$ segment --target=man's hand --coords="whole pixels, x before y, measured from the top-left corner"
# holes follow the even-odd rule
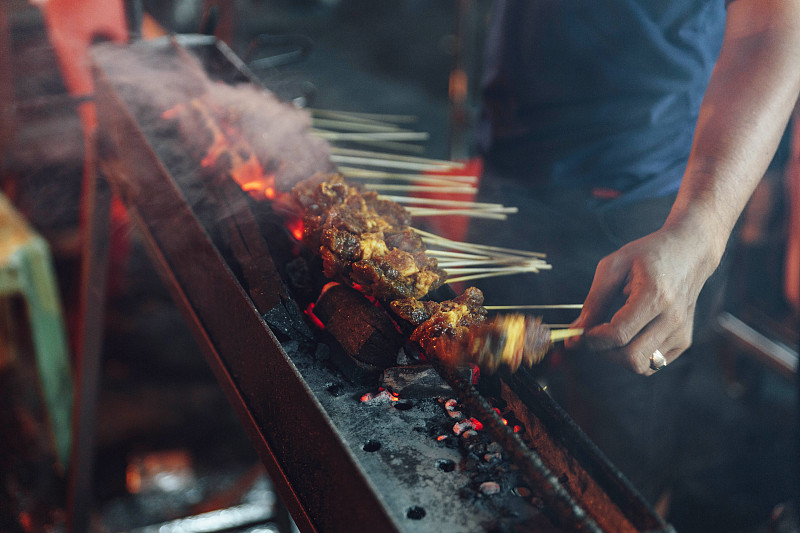
[[[763,175],[774,153],[800,92],[800,0],[735,0],[729,4],[723,45],[701,106],[691,153],[677,198],[662,229],[627,245],[600,262],[582,313],[574,325],[586,329],[583,340],[569,342],[567,347],[582,343],[641,374],[650,374],[649,357],[658,349],[670,363],[691,344],[694,311],[699,290],[719,263],[724,245],[753,190]],[[622,296],[626,302],[615,309]],[[600,323],[613,313],[609,323]]]
[[[655,350],[659,350],[670,363],[691,345],[695,306],[700,290],[720,261],[716,246],[708,246],[674,228],[665,228],[631,243],[603,259],[598,265],[594,280],[579,317],[572,326],[585,328],[583,337],[567,341],[567,347],[582,345],[640,374],[651,374],[650,359]],[[613,306],[624,300],[624,304],[617,311]],[[607,323],[609,310],[616,311]]]

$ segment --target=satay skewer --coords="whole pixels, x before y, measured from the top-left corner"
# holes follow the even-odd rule
[[[483,305],[488,310],[530,310],[561,309],[582,309],[583,304],[545,304],[537,305],[533,304],[531,305]]]
[[[457,161],[396,154],[351,148],[331,146],[331,153],[335,155],[358,157],[369,159],[403,161],[425,165],[437,170],[446,170],[465,167],[465,163]],[[473,178],[477,182],[477,176]]]

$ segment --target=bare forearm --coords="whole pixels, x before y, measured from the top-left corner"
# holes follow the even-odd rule
[[[708,247],[710,268],[715,268],[732,229],[757,183],[763,175],[777,147],[800,91],[800,2],[796,0],[739,0],[730,4],[724,44],[704,99],[695,133],[694,144],[679,194],[665,227],[679,231],[689,231],[701,238]]]

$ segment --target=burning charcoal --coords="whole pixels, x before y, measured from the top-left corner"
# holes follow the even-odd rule
[[[494,452],[496,453],[487,453],[483,456],[484,460],[488,463],[496,463],[502,460],[502,454],[498,452]]]
[[[378,308],[360,292],[342,285],[335,284],[328,287],[319,298],[314,308],[314,314],[324,324],[326,334],[330,336],[341,349],[333,351],[332,356],[336,365],[351,381],[362,382],[374,379],[382,369],[394,364],[397,352],[402,343],[402,338],[385,312]]]
[[[372,393],[370,392],[362,395],[360,399],[362,403],[367,403],[374,404],[395,402],[399,400],[398,395],[389,391],[384,389],[376,393]]]
[[[477,431],[470,429],[465,431],[460,435],[465,439],[468,439],[474,437],[478,435]]]
[[[524,486],[520,486],[515,488],[512,492],[517,495],[523,498],[529,498],[532,494],[530,489]]]
[[[459,420],[463,418],[463,413],[460,411],[452,410],[454,411],[449,411],[447,412],[450,417],[454,419]]]
[[[453,431],[456,435],[460,435],[464,432],[468,430],[472,429],[472,422],[468,420],[464,420],[456,423],[453,427]]]
[[[445,403],[445,408],[449,411],[453,411],[455,410],[457,405],[457,401],[454,399],[448,399]]]
[[[312,290],[313,282],[310,269],[306,260],[302,257],[298,257],[286,263],[286,271],[289,284],[298,299],[302,301],[310,301],[312,298],[311,294]]]
[[[480,490],[483,494],[488,495],[492,495],[496,494],[500,492],[500,487],[498,483],[490,481],[486,481],[480,485]]]
[[[432,398],[452,394],[453,390],[449,386],[430,365],[415,365],[411,366],[391,367],[384,370],[381,381],[382,385],[400,394],[405,398],[416,399]]]

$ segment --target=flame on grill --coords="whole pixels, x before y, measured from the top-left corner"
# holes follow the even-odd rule
[[[166,120],[180,120],[190,114],[194,120],[199,119],[211,137],[211,143],[201,160],[201,165],[206,168],[214,168],[221,157],[227,156],[230,168],[228,172],[240,187],[256,200],[265,199],[274,200],[277,196],[274,175],[265,171],[255,154],[253,149],[238,129],[222,119],[223,115],[222,110],[202,98],[198,97],[184,103],[179,104],[163,112],[161,116]]]
[[[276,178],[274,174],[265,170],[254,149],[240,130],[232,124],[224,109],[204,97],[197,97],[186,102],[182,102],[163,112],[160,116],[166,120],[177,120],[180,125],[188,130],[199,127],[210,140],[201,157],[200,163],[203,168],[214,169],[222,162],[226,165],[225,172],[252,198],[257,201],[267,200],[272,202],[273,206],[282,216],[291,235],[298,241],[302,240],[304,229],[302,216],[295,210],[291,194],[279,191],[276,185]]]

